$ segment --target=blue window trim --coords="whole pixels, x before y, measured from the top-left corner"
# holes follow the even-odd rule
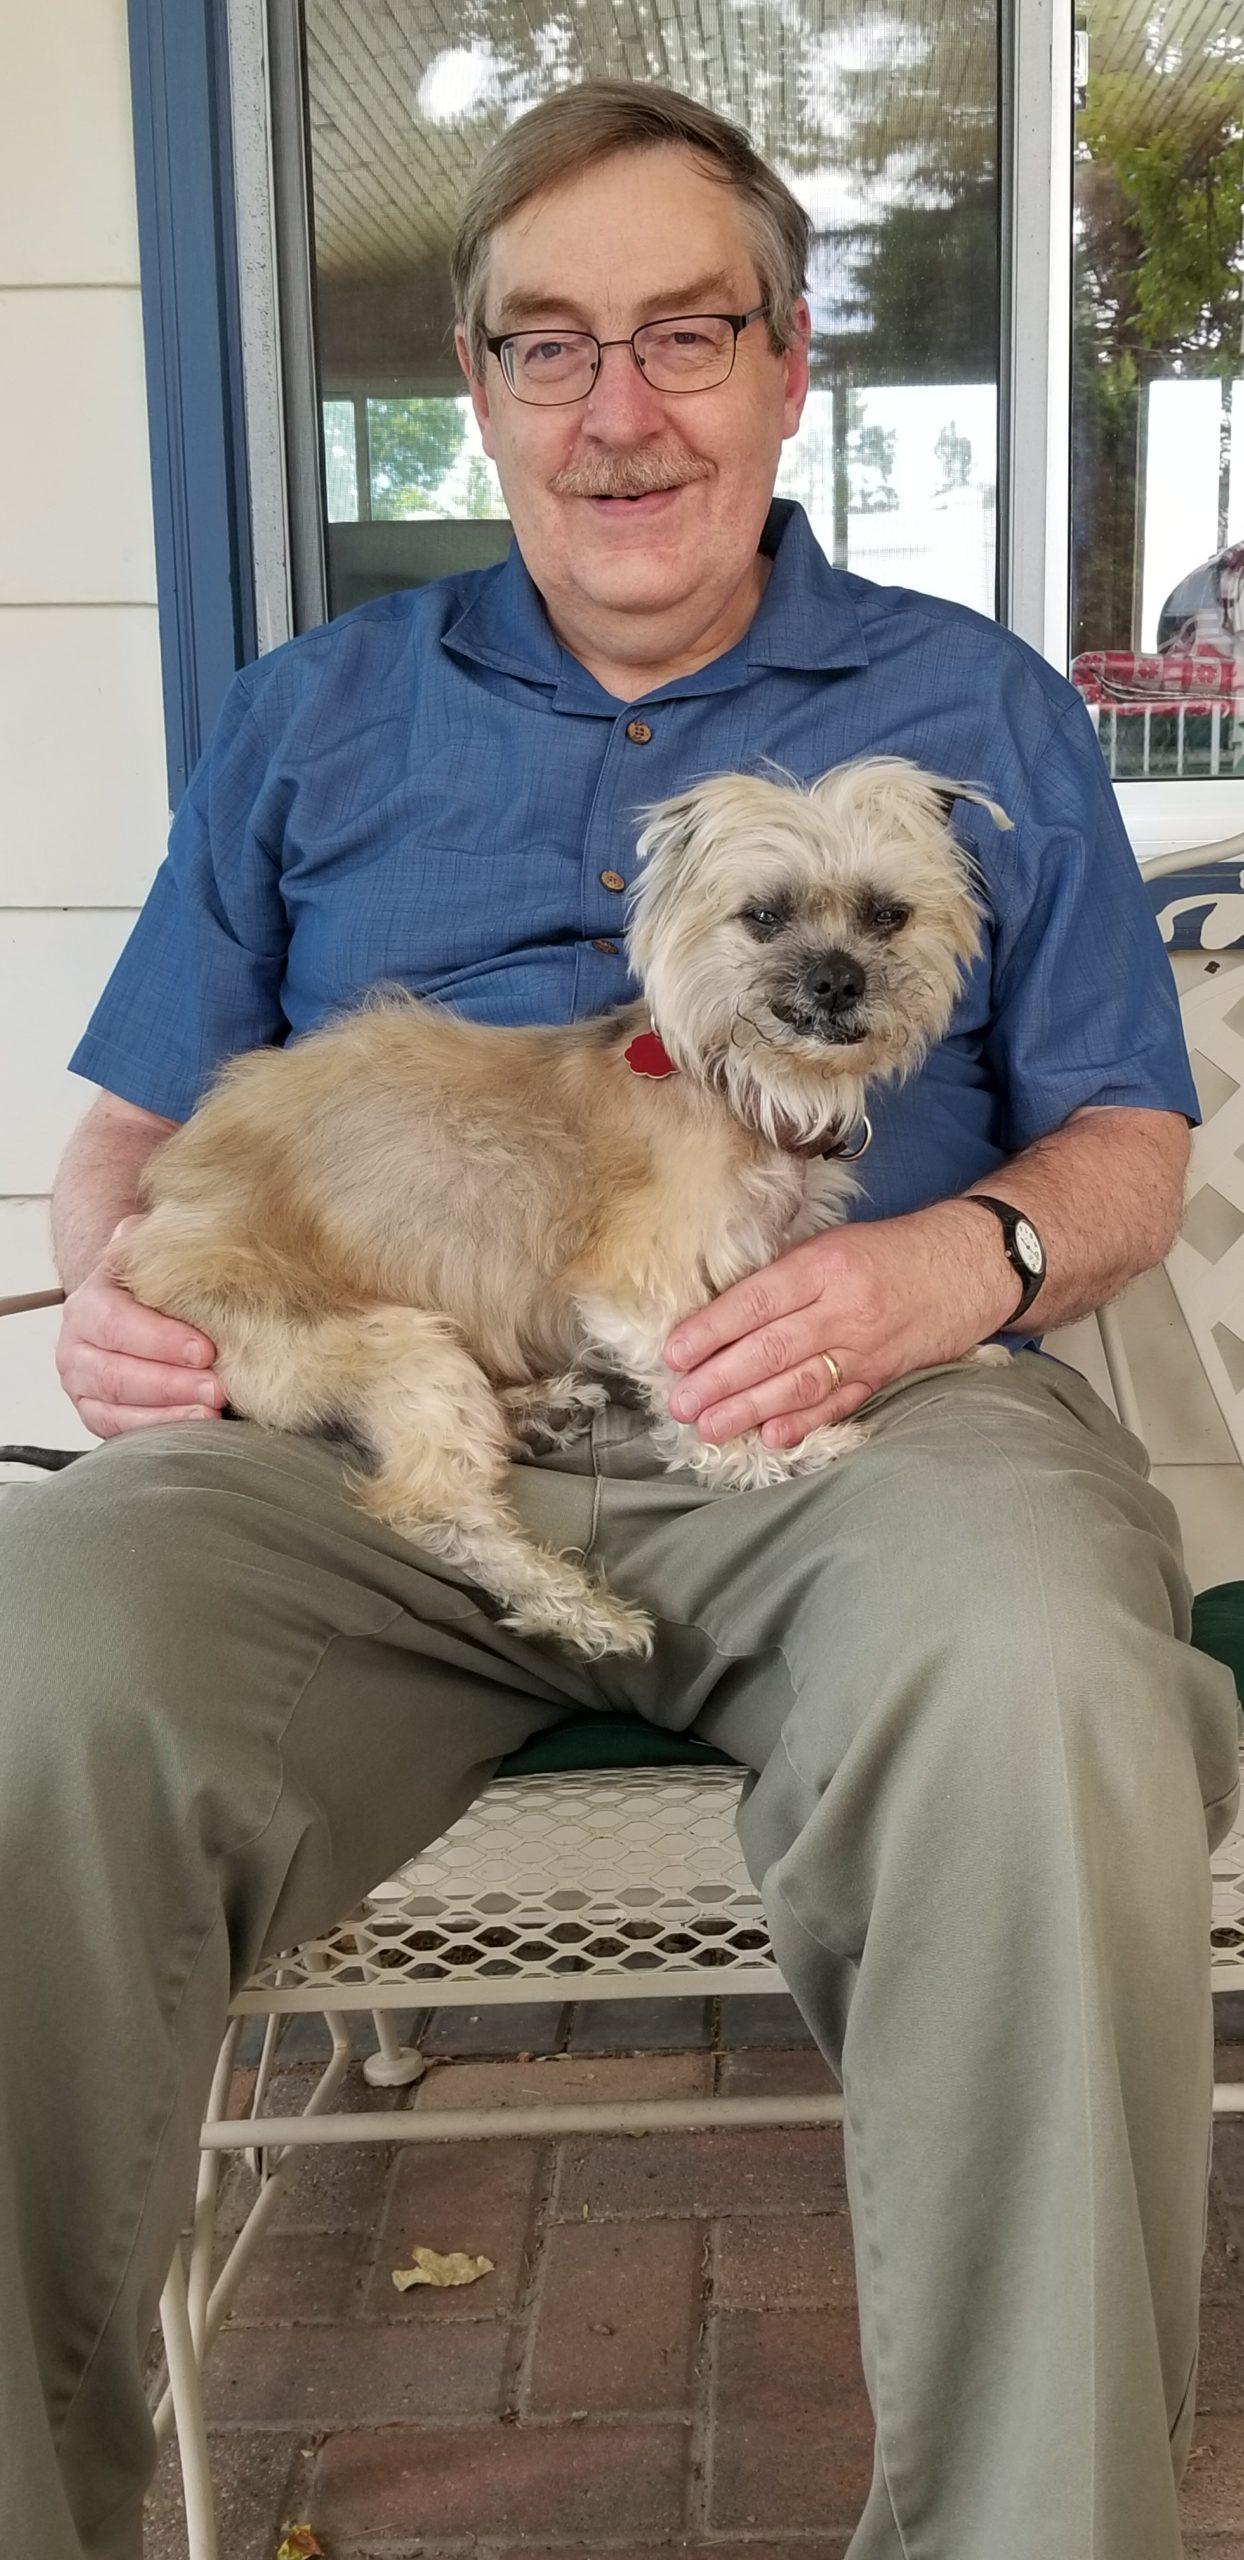
[[[136,165],[142,315],[144,332],[169,798],[175,807],[214,723],[221,700],[237,668],[256,655],[253,566],[246,461],[225,0],[129,0],[129,39]]]

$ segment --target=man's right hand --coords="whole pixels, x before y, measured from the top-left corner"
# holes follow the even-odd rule
[[[105,1273],[103,1260],[67,1298],[55,1359],[61,1383],[87,1429],[102,1440],[145,1426],[218,1415],[226,1399],[222,1383],[213,1371],[217,1347],[196,1328],[145,1306]],[[121,1236],[133,1221],[126,1219],[113,1232]]]

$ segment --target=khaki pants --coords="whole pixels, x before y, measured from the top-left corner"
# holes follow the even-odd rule
[[[1238,1714],[1230,1672],[1188,1645],[1190,1598],[1173,1507],[1149,1484],[1146,1454],[1075,1371],[1028,1352],[1009,1369],[936,1367],[873,1398],[869,1443],[825,1474],[754,1495],[716,1494],[657,1468],[639,1415],[612,1404],[577,1449],[515,1468],[516,1500],[534,1531],[587,1553],[658,1616],[656,1660],[591,1666],[500,1630],[460,1578],[346,1503],[333,1449],[238,1422],[167,1425],[106,1444],[60,1476],[0,1500],[0,2058],[0,2526],[7,2549],[42,2560],[137,2560],[152,2447],[141,2360],[194,2174],[197,2132],[230,1993],[263,1954],[334,1923],[360,1894],[448,1827],[525,1737],[583,1707],[626,1707],[722,1746],[749,1768],[737,1828],[784,1976],[819,2047],[842,2079],[863,2358],[876,2427],[875,2472],[849,2560],[1177,2560],[1176,2488],[1191,2438],[1211,2122],[1210,1859],[1237,1810]]]

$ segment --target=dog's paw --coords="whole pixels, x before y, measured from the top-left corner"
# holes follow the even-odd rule
[[[593,1419],[609,1401],[606,1386],[568,1374],[562,1378],[537,1381],[533,1386],[503,1390],[500,1399],[517,1446],[545,1452],[570,1446],[590,1429]]]
[[[644,1611],[602,1591],[586,1598],[534,1598],[521,1602],[501,1620],[505,1626],[525,1635],[554,1638],[593,1660],[612,1655],[652,1656],[655,1630]]]
[[[868,1428],[852,1420],[838,1424],[818,1427],[788,1451],[779,1453],[786,1461],[786,1472],[794,1477],[817,1471],[860,1448],[870,1436]]]
[[[865,1427],[851,1421],[815,1429],[791,1449],[771,1449],[753,1432],[716,1447],[703,1444],[685,1461],[701,1480],[723,1490],[743,1491],[762,1490],[818,1470],[858,1448],[869,1436]]]

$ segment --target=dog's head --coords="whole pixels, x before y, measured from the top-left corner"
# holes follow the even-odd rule
[[[803,1142],[856,1120],[868,1081],[909,1075],[946,1030],[963,974],[982,946],[974,863],[950,832],[955,799],[978,801],[1001,828],[1012,821],[980,788],[931,774],[903,757],[872,757],[841,764],[808,789],[755,776],[721,776],[646,810],[628,931],[631,956],[667,1050],[679,1066],[725,1091],[738,1115],[770,1136]]]

